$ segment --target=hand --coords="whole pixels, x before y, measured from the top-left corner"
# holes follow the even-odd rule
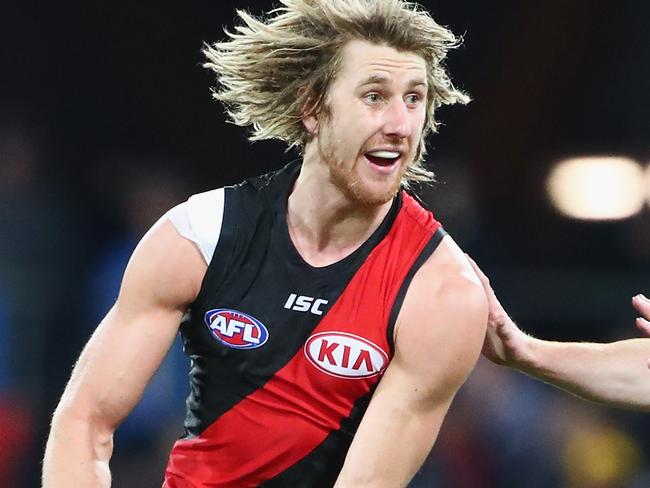
[[[481,282],[487,297],[489,309],[487,331],[482,351],[483,355],[496,364],[511,366],[530,364],[532,359],[531,344],[532,338],[521,331],[508,315],[496,296],[487,277],[470,256],[466,256]],[[650,327],[648,333],[650,334]]]
[[[650,300],[642,294],[639,294],[632,298],[633,305],[637,311],[642,315],[636,319],[636,324],[639,329],[647,335],[650,336]]]

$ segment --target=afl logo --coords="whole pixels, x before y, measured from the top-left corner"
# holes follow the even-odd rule
[[[237,349],[253,349],[262,346],[268,339],[269,335],[267,329],[260,321],[253,317],[240,311],[228,309],[213,309],[205,313],[205,322],[213,336],[220,342],[229,347]]]
[[[336,377],[357,379],[371,377],[383,373],[388,363],[388,356],[382,349],[373,343],[361,337],[348,333],[331,331],[315,334],[308,339],[304,347],[304,353],[312,364],[321,371]]]

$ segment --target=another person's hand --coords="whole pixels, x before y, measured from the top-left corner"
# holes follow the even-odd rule
[[[471,257],[467,256],[482,284],[488,299],[489,311],[487,332],[482,352],[485,357],[497,364],[512,366],[530,364],[532,357],[531,344],[533,339],[520,330],[508,315],[496,296],[487,277],[481,270]],[[650,334],[650,327],[648,333]]]
[[[650,336],[650,300],[642,294],[639,294],[632,298],[633,307],[642,315],[636,319],[636,324],[639,329],[647,335]]]

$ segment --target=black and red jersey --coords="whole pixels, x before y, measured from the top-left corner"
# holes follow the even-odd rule
[[[301,165],[291,164],[281,170],[225,189],[224,208],[221,235],[198,296],[180,326],[185,351],[191,360],[190,384],[184,437],[174,445],[165,474],[164,488],[251,487],[332,487],[375,388],[393,355],[392,330],[411,279],[445,235],[439,223],[409,195],[401,191],[381,225],[359,249],[340,261],[325,267],[312,267],[301,258],[289,237],[286,212],[288,195]]]

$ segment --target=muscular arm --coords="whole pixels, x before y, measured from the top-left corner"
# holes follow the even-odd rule
[[[405,299],[395,332],[395,354],[373,397],[348,453],[342,470],[336,484],[336,488],[387,487],[393,488],[407,485],[426,457],[436,438],[442,422],[455,394],[473,367],[478,357],[485,332],[487,305],[484,294],[477,279],[452,241],[447,237],[429,260],[416,274]]]
[[[515,368],[529,375],[563,389],[585,399],[617,407],[650,411],[650,372],[648,368],[650,356],[650,339],[644,338],[602,343],[554,342],[537,339],[522,332],[510,318],[495,295],[487,278],[476,265],[472,263],[488,295],[489,307],[488,331],[484,347],[484,354],[494,362]],[[646,333],[650,333],[650,301],[641,295],[633,298],[633,304],[642,316],[637,321],[637,326]]]
[[[127,267],[117,302],[99,326],[85,347],[73,371],[69,382],[55,411],[45,453],[43,472],[43,488],[62,488],[109,487],[111,480],[108,462],[112,452],[113,432],[138,402],[148,382],[159,366],[174,340],[183,313],[187,306],[197,295],[206,266],[198,251],[190,242],[180,236],[166,219],[162,219],[145,236],[136,249]]]

